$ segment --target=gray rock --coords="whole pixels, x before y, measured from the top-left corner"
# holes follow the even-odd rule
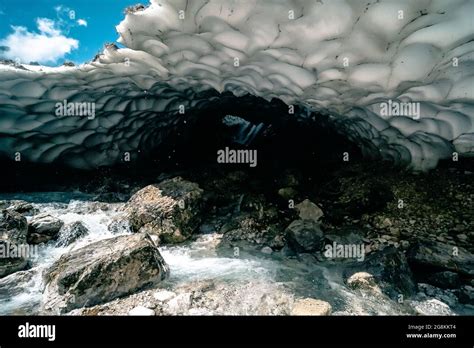
[[[10,243],[21,244],[26,243],[27,237],[27,232],[28,226],[26,218],[19,213],[9,210],[3,210],[0,214],[0,240],[9,241]]]
[[[65,313],[76,308],[93,306],[100,303],[108,302],[112,300],[158,284],[168,276],[169,269],[149,235],[140,233],[132,235],[120,236],[96,242],[62,256],[44,273],[45,292],[44,290],[42,312],[48,314],[54,314]]]
[[[31,203],[25,201],[19,200],[12,200],[8,201],[4,201],[0,202],[0,208],[2,209],[6,209],[23,215],[26,216],[32,215],[37,213],[37,211]]]
[[[304,201],[296,205],[295,208],[298,211],[300,219],[307,220],[312,220],[316,222],[317,222],[322,218],[324,214],[320,207],[319,207],[315,204],[307,199],[304,200]]]
[[[51,240],[55,240],[58,236],[60,230],[64,224],[61,220],[48,214],[44,213],[33,217],[29,224],[28,229],[27,242],[30,244],[38,244],[47,242]]]
[[[347,280],[347,284],[350,288],[355,289],[359,289],[369,291],[374,294],[382,294],[382,292],[375,280],[374,276],[366,272],[357,272],[350,276]]]
[[[427,275],[425,281],[429,284],[433,285],[442,289],[451,289],[459,287],[461,283],[459,275],[457,273],[449,271],[444,271],[442,272],[438,272]]]
[[[393,299],[397,299],[400,294],[406,297],[411,296],[416,293],[417,287],[412,273],[407,262],[406,256],[393,247],[387,247],[379,251],[371,253],[366,258],[364,262],[358,262],[351,265],[347,265],[344,274],[346,279],[357,272],[366,272],[370,274],[374,277],[375,282],[386,295]]]
[[[408,251],[407,255],[410,265],[421,272],[432,271],[452,271],[468,277],[474,277],[474,255],[464,248],[439,242],[420,241],[411,247]]]
[[[426,315],[430,316],[435,315],[455,315],[455,314],[446,303],[440,301],[436,299],[430,299],[423,301],[411,301],[412,305],[416,312],[420,315]]]
[[[286,238],[290,247],[297,252],[309,252],[318,251],[322,249],[324,238],[323,233],[320,228],[320,225],[313,220],[295,220],[287,227],[286,232]]]
[[[36,274],[37,274],[38,270],[37,268],[33,268],[25,271],[19,271],[15,273],[9,275],[1,279],[0,280],[0,298],[9,298],[20,294],[25,292],[29,288],[33,285],[32,283]]]
[[[59,237],[57,241],[56,246],[60,247],[64,247],[69,245],[88,234],[88,229],[81,221],[77,221],[66,225],[61,229]]]
[[[161,243],[177,243],[182,242],[189,238],[194,231],[199,225],[201,220],[202,200],[203,191],[197,184],[183,180],[180,176],[172,179],[164,181],[158,184],[150,185],[140,190],[132,196],[123,209],[127,215],[132,231],[137,232],[144,232],[159,235]]]
[[[466,286],[461,287],[457,294],[460,303],[469,304],[474,305],[474,287],[466,285]]]
[[[0,214],[0,278],[4,277],[13,273],[24,270],[28,267],[28,261],[26,256],[18,252],[20,249],[26,246],[27,232],[27,219],[20,214],[11,210],[3,210]]]

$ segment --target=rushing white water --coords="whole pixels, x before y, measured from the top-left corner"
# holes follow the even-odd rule
[[[319,263],[310,257],[306,259],[290,259],[279,253],[268,255],[252,248],[235,249],[220,246],[221,235],[215,233],[199,235],[192,241],[174,246],[162,246],[159,250],[172,271],[170,277],[163,286],[172,290],[201,281],[210,280],[223,290],[216,300],[226,312],[222,313],[205,308],[192,308],[178,314],[254,314],[253,310],[266,295],[272,296],[287,306],[296,298],[309,297],[320,299],[331,303],[334,314],[344,315],[363,314],[408,314],[412,310],[385,297],[376,297],[348,289],[344,284],[341,274],[341,266]],[[88,228],[89,232],[71,245],[66,247],[56,247],[54,242],[39,246],[39,254],[31,260],[33,266],[30,270],[10,275],[2,280],[12,277],[14,288],[3,288],[0,284],[0,315],[11,314],[37,314],[42,294],[42,272],[64,253],[102,239],[109,238],[122,234],[131,233],[126,228],[116,233],[110,232],[107,227],[117,214],[122,203],[106,204],[92,201],[92,196],[80,193],[70,193],[50,192],[12,195],[0,195],[0,200],[21,199],[32,203],[39,213],[47,213],[69,223],[80,221]],[[438,311],[435,307],[430,314],[450,314],[444,307]],[[268,313],[281,314],[281,311],[275,310]],[[415,302],[418,306],[424,302]]]

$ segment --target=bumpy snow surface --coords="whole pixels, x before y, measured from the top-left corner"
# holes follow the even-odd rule
[[[50,68],[0,65],[0,151],[12,159],[17,152],[28,161],[50,163],[56,161],[83,169],[122,162],[125,153],[135,154],[155,147],[173,132],[173,128],[180,120],[180,104],[186,111],[212,104],[220,95],[204,91],[232,92],[237,96],[251,94],[267,99],[278,98],[287,103],[329,115],[339,130],[360,144],[365,154],[374,158],[388,159],[416,170],[425,170],[435,167],[439,159],[451,157],[455,151],[461,156],[474,156],[474,0],[363,1],[309,0],[305,1],[263,0],[201,0],[179,1],[151,0],[150,6],[130,11],[117,27],[124,50],[110,44],[94,62],[76,67]],[[57,115],[57,103],[94,103],[95,115],[83,116]]]

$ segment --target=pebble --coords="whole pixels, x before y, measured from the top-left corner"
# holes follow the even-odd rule
[[[262,253],[267,254],[272,254],[273,252],[273,251],[270,247],[266,246],[262,248],[261,251]]]

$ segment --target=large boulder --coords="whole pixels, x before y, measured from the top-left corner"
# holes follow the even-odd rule
[[[61,220],[46,213],[43,213],[33,217],[30,222],[28,228],[28,233],[27,240],[29,244],[38,244],[48,242],[48,241],[57,239],[59,232],[64,224]]]
[[[344,274],[346,279],[349,283],[353,282],[355,273],[361,272],[365,272],[372,275],[371,284],[379,287],[381,291],[393,299],[399,299],[400,294],[406,297],[414,295],[417,289],[416,283],[414,280],[412,272],[409,266],[405,255],[401,253],[394,247],[387,247],[382,250],[372,253],[362,262],[356,262],[345,267]]]
[[[407,253],[408,260],[411,266],[421,272],[426,272],[449,271],[455,272],[467,277],[474,277],[474,255],[462,247],[450,245],[440,242],[420,241],[412,246]]]
[[[133,232],[146,232],[152,234],[158,235],[162,243],[179,243],[189,238],[193,232],[199,225],[201,220],[202,200],[203,190],[199,188],[198,184],[187,181],[179,177],[176,177],[157,184],[147,186],[133,195],[124,208]]]
[[[324,236],[321,230],[320,225],[313,220],[295,220],[288,226],[285,232],[286,234],[286,238],[291,249],[297,252],[309,252],[320,251],[322,248],[324,240]]]
[[[67,312],[77,308],[92,306],[109,301],[158,284],[168,276],[169,269],[159,252],[157,247],[148,234],[136,234],[116,237],[96,242],[61,256],[44,274],[45,289],[43,297],[42,312],[49,314],[54,313],[58,314]]]
[[[4,277],[15,272],[26,269],[28,265],[27,255],[24,255],[20,252],[25,245],[27,237],[27,219],[20,214],[11,210],[3,210],[0,214],[0,278]]]

